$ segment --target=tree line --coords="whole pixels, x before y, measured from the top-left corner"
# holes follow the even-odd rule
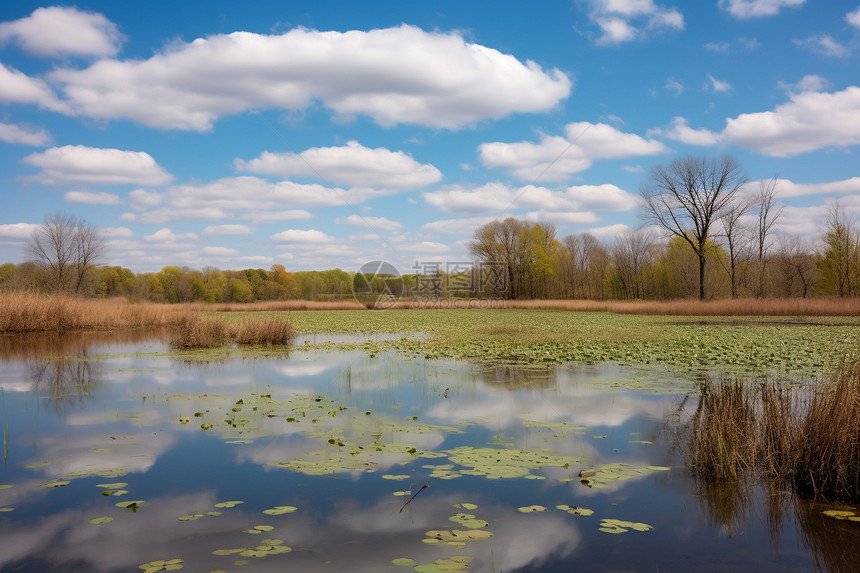
[[[447,274],[438,265],[432,273],[373,278],[372,292],[391,290],[398,296],[477,296],[514,299],[590,299],[643,300],[647,299],[769,297],[860,296],[860,229],[837,202],[831,204],[816,241],[780,232],[777,178],[761,182],[757,194],[741,193],[747,178],[738,164],[730,155],[714,159],[688,156],[654,168],[640,191],[644,217],[651,226],[623,232],[612,241],[602,241],[588,232],[558,237],[555,225],[508,218],[491,222],[476,229],[468,246],[475,266]],[[330,300],[353,296],[356,275],[339,269],[289,272],[282,264],[263,269],[228,270],[166,266],[157,272],[136,273],[124,267],[101,265],[106,246],[97,229],[78,217],[57,214],[46,218],[26,242],[27,262],[0,264],[0,291],[25,289],[101,298],[120,297],[158,302],[249,302],[273,300]]]

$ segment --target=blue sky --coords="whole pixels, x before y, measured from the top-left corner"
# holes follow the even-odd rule
[[[0,261],[22,262],[24,240],[45,217],[58,212],[80,216],[105,233],[107,262],[143,272],[169,265],[224,268],[357,269],[365,262],[382,258],[407,273],[416,263],[468,261],[467,242],[477,226],[506,215],[556,224],[559,236],[588,231],[609,242],[622,230],[642,226],[636,195],[652,167],[689,154],[714,157],[729,152],[744,166],[753,192],[761,180],[779,177],[780,232],[815,239],[832,201],[860,216],[860,61],[860,2],[799,0],[574,0],[537,2],[255,2],[250,8],[233,2],[89,2],[60,6],[13,0],[0,5]]]

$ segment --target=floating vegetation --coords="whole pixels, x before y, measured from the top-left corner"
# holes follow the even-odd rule
[[[460,471],[461,474],[486,477],[490,479],[519,478],[531,475],[530,470],[551,467],[563,468],[579,462],[581,458],[552,455],[548,449],[535,449],[531,450],[511,449],[477,448],[462,446],[446,452],[450,461],[468,468]]]
[[[0,507],[0,512],[9,512],[14,511],[14,508],[12,507]]]
[[[395,496],[407,496],[412,494],[411,490],[401,490],[403,491],[397,491],[393,492],[394,497]]]
[[[14,485],[12,484],[0,484],[0,490],[5,490],[14,487]]]
[[[493,535],[491,532],[481,529],[458,530],[432,530],[425,532],[425,537],[422,541],[428,544],[443,544],[461,548],[466,548],[469,541],[489,539]]]
[[[89,522],[88,523],[96,525],[100,524],[104,524],[112,522],[114,519],[113,517],[103,516],[105,517],[100,517],[89,520]]]
[[[55,488],[65,486],[71,482],[63,480],[56,479],[45,483],[40,486],[46,488]]]
[[[827,510],[821,512],[823,515],[834,518],[840,520],[851,521],[856,522],[860,522],[860,516],[856,515],[855,511],[851,510]]]
[[[405,480],[410,478],[411,476],[405,474],[397,475],[385,474],[381,476],[382,479],[393,480]]]
[[[650,474],[661,471],[667,471],[671,468],[659,466],[634,467],[629,464],[620,462],[600,465],[588,470],[584,470],[579,473],[581,483],[591,488],[607,488],[611,482],[623,481],[643,477]]]
[[[112,490],[118,490],[127,487],[129,483],[121,482],[114,482],[116,483],[97,484],[96,487],[103,489]]]
[[[259,534],[265,532],[271,531],[275,528],[270,525],[256,525],[251,528],[243,529],[242,532],[250,534]]]
[[[519,507],[516,509],[521,513],[527,513],[542,512],[547,510],[546,506],[536,505],[527,506]]]
[[[470,529],[477,529],[485,527],[489,525],[489,523],[482,519],[478,519],[475,515],[463,513],[459,513],[449,518],[449,520],[459,524]]]
[[[221,549],[213,551],[212,554],[224,556],[237,554],[243,557],[249,557],[260,558],[278,554],[283,554],[292,551],[291,547],[284,545],[284,541],[280,539],[269,539],[261,541],[258,545],[252,547],[244,547],[232,549]]]
[[[472,557],[466,556],[454,556],[447,559],[438,559],[432,563],[415,566],[414,570],[420,573],[443,573],[449,571],[462,571],[468,569],[473,559]]]
[[[589,516],[593,515],[594,511],[590,509],[574,506],[563,504],[559,504],[561,505],[556,505],[556,508],[566,512],[573,515],[582,516]]]
[[[114,504],[118,507],[131,510],[132,512],[136,512],[140,507],[145,502],[141,500],[136,500],[132,501],[125,501]]]
[[[35,462],[26,464],[22,467],[24,467],[28,469],[36,469],[48,466],[50,465],[50,461],[43,461],[39,462]]]
[[[262,514],[263,513],[269,515],[281,515],[297,511],[298,508],[293,506],[276,506],[269,509],[263,510]]]
[[[392,560],[392,564],[400,566],[414,566],[416,562],[414,559],[408,558],[396,558]]]
[[[141,568],[146,573],[156,573],[162,571],[173,571],[183,569],[183,559],[176,558],[174,559],[153,561],[139,565],[140,570]]]
[[[219,508],[232,508],[236,506],[237,505],[242,504],[245,502],[243,501],[236,500],[234,501],[230,501],[220,502],[215,504],[214,507]]]
[[[599,530],[607,533],[618,534],[625,533],[631,530],[642,532],[652,531],[655,527],[644,523],[639,523],[614,519],[602,519]]]
[[[478,508],[478,505],[471,503],[460,503],[456,504],[453,504],[453,507],[459,509],[474,510]]]

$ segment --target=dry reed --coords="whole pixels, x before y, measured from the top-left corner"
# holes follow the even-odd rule
[[[527,300],[505,301],[504,307],[510,309],[546,309],[591,312],[606,312],[622,314],[667,315],[692,316],[860,316],[860,298],[836,298],[802,299],[797,298],[763,299],[746,298],[703,301],[685,299],[665,301],[600,301],[578,300]]]
[[[231,327],[231,334],[238,345],[262,345],[269,346],[290,345],[294,337],[294,332],[290,318],[282,314],[265,314],[267,315],[246,317]]]
[[[62,295],[45,295],[29,292],[0,293],[0,333],[53,332],[64,332],[78,330],[110,330],[115,329],[169,326],[188,320],[191,313],[189,307],[149,303],[131,303],[123,299],[98,300],[75,298]]]
[[[173,327],[170,339],[170,346],[175,349],[199,349],[214,348],[224,346],[228,340],[228,329],[223,316],[213,315],[194,315],[186,321]]]
[[[844,366],[830,378],[819,381],[811,388],[791,388],[773,379],[754,385],[735,380],[703,383],[699,405],[692,418],[687,463],[700,480],[740,482],[757,476],[778,483],[791,483],[796,491],[816,499],[850,502],[860,501],[860,363]]]

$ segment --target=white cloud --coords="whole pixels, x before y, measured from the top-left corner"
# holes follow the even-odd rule
[[[566,125],[566,137],[541,135],[539,143],[526,142],[512,143],[493,142],[480,144],[479,151],[483,164],[488,167],[501,167],[510,169],[514,176],[522,180],[538,180],[557,181],[567,179],[571,174],[587,170],[592,164],[593,160],[653,155],[669,151],[664,144],[651,138],[647,140],[635,134],[625,133],[610,125],[601,123],[576,122]]]
[[[613,239],[621,235],[626,232],[630,231],[630,227],[624,224],[614,224],[608,226],[592,228],[587,231],[589,233],[600,239]]]
[[[851,25],[857,28],[860,28],[860,5],[854,11],[850,12],[845,15],[845,20]]]
[[[96,205],[114,205],[121,203],[119,196],[105,192],[79,191],[69,191],[64,194],[64,199],[69,202]]]
[[[716,80],[711,74],[707,74],[708,79],[710,83],[709,87],[706,83],[706,90],[709,88],[712,92],[717,93],[728,93],[732,90],[731,84],[727,81]]]
[[[860,176],[856,176],[848,179],[828,182],[814,183],[796,183],[786,179],[778,179],[776,182],[776,191],[779,197],[786,198],[814,195],[855,195],[860,196]],[[748,183],[744,187],[744,191],[748,193],[756,193],[760,185],[760,181],[753,181]]]
[[[471,217],[433,221],[422,225],[422,230],[431,233],[439,234],[472,235],[477,228],[494,220],[495,217],[483,216]]]
[[[441,253],[449,251],[450,247],[442,243],[427,241],[422,241],[413,243],[398,245],[398,250],[416,253]]]
[[[169,182],[173,177],[159,166],[148,153],[115,149],[94,148],[77,145],[68,145],[61,147],[52,147],[43,152],[31,154],[20,161],[23,163],[41,168],[42,172],[32,177],[35,181],[48,185],[58,185],[74,183],[160,185]]]
[[[368,216],[360,216],[356,214],[352,214],[345,218],[339,218],[334,221],[338,224],[344,224],[358,226],[369,226],[375,229],[387,230],[391,231],[400,229],[403,225],[396,221],[391,220],[384,217]]]
[[[12,224],[0,224],[0,236],[16,239],[28,239],[34,232],[40,228],[40,225],[27,223],[16,223]]]
[[[108,238],[129,237],[133,237],[133,232],[129,229],[125,227],[108,227],[99,229],[99,231],[104,237]]]
[[[14,124],[0,123],[0,140],[7,143],[37,146],[44,146],[51,142],[51,136],[43,129],[36,131],[30,128]]]
[[[629,193],[611,184],[597,185],[581,185],[568,187],[565,191],[555,191],[542,187],[527,186],[520,188],[512,188],[500,183],[490,183],[485,185],[473,188],[454,186],[435,192],[425,193],[423,197],[427,203],[447,213],[503,213],[511,208],[522,209],[535,209],[541,212],[555,212],[570,220],[596,220],[590,210],[603,210],[624,211],[636,207],[636,198]]]
[[[680,82],[674,79],[669,78],[664,88],[668,91],[672,91],[679,95],[685,90],[684,85]]]
[[[142,189],[135,189],[128,194],[134,206],[141,209],[155,206],[161,203],[162,198],[161,194],[155,191],[149,191]]]
[[[814,35],[802,40],[794,40],[795,44],[801,47],[812,51],[821,55],[833,57],[843,57],[849,55],[849,50],[838,42],[831,36],[827,34]]]
[[[27,52],[39,56],[53,57],[70,55],[75,56],[95,56],[102,57],[116,54],[122,41],[122,36],[115,25],[100,13],[84,12],[72,7],[38,7],[30,16],[13,21],[0,23],[0,44],[14,43]]]
[[[441,171],[429,164],[420,164],[409,155],[401,151],[394,152],[384,148],[366,148],[356,141],[349,141],[346,146],[336,147],[312,148],[304,151],[300,154],[263,152],[259,157],[248,161],[237,159],[234,163],[238,170],[268,175],[321,177],[327,181],[337,185],[409,189],[419,188],[439,181],[442,177]]]
[[[367,115],[383,126],[405,123],[444,128],[457,128],[519,112],[541,112],[552,108],[569,95],[572,83],[558,68],[546,72],[533,62],[522,63],[514,57],[480,45],[468,43],[457,33],[430,33],[413,26],[402,25],[395,28],[342,32],[323,32],[299,28],[278,36],[243,32],[199,38],[189,43],[176,44],[146,60],[101,60],[83,70],[59,69],[48,75],[61,88],[72,114],[103,119],[129,119],[156,128],[207,131],[219,117],[254,109],[303,110],[317,100],[341,116]],[[301,57],[283,57],[287,54],[301,54]]]
[[[807,92],[789,95],[790,101],[777,107],[772,111],[742,114],[735,118],[729,118],[722,134],[722,140],[772,156],[784,157],[828,147],[844,147],[860,143],[860,87],[852,86],[835,93],[817,92]]]
[[[213,246],[207,246],[202,248],[202,253],[206,255],[222,257],[232,257],[239,254],[239,251],[235,249],[225,247]]]
[[[0,103],[22,103],[35,105],[56,111],[63,111],[63,106],[57,99],[55,94],[44,81],[29,77],[14,68],[8,68],[0,62]]]
[[[616,44],[642,38],[653,32],[667,29],[682,30],[684,26],[684,20],[682,14],[676,9],[654,4],[653,0],[589,0],[590,7],[589,14],[590,19],[599,27],[602,33],[597,42],[603,44]]]
[[[745,19],[757,17],[772,16],[777,15],[782,8],[801,6],[805,3],[805,0],[719,0],[719,7],[726,10],[733,16],[739,19]]]
[[[252,228],[246,225],[236,224],[227,224],[223,225],[207,226],[202,233],[204,236],[215,235],[243,235],[250,234],[254,231]]]
[[[591,223],[599,220],[595,214],[587,211],[583,212],[562,212],[551,210],[540,209],[540,210],[528,212],[526,215],[526,220],[534,222],[543,222],[563,224],[578,224]]]
[[[288,181],[271,182],[255,176],[241,176],[221,179],[207,183],[181,185],[170,187],[156,197],[150,193],[145,196],[147,201],[159,204],[158,208],[143,212],[138,216],[142,222],[161,224],[169,221],[186,219],[205,220],[215,220],[233,217],[247,219],[255,222],[310,218],[310,214],[303,209],[280,210],[284,205],[305,206],[340,206],[346,204],[354,206],[372,198],[392,194],[397,190],[359,188],[351,189],[333,189],[320,184],[301,184]],[[140,203],[138,208],[145,209]]]
[[[706,129],[694,129],[690,127],[687,120],[682,117],[674,117],[671,128],[667,129],[660,128],[649,130],[647,134],[649,137],[654,136],[661,136],[690,145],[701,146],[708,146],[717,144],[720,140],[719,134],[710,131]]]
[[[820,76],[812,74],[805,75],[805,76],[795,84],[786,84],[782,82],[777,83],[779,87],[788,91],[797,93],[821,91],[829,86],[829,82]]]
[[[251,255],[249,256],[241,256],[239,260],[246,261],[253,263],[273,263],[275,258],[261,255]]]
[[[723,53],[727,53],[730,48],[730,44],[727,42],[718,43],[714,42],[709,42],[704,45],[705,49],[714,52]]]
[[[146,241],[158,243],[174,243],[178,241],[196,239],[197,235],[194,233],[190,233],[176,234],[168,228],[163,228],[150,235],[146,235],[144,238]]]
[[[325,243],[330,242],[333,238],[318,230],[309,230],[289,229],[273,235],[272,234],[271,239],[281,242],[296,243]]]

